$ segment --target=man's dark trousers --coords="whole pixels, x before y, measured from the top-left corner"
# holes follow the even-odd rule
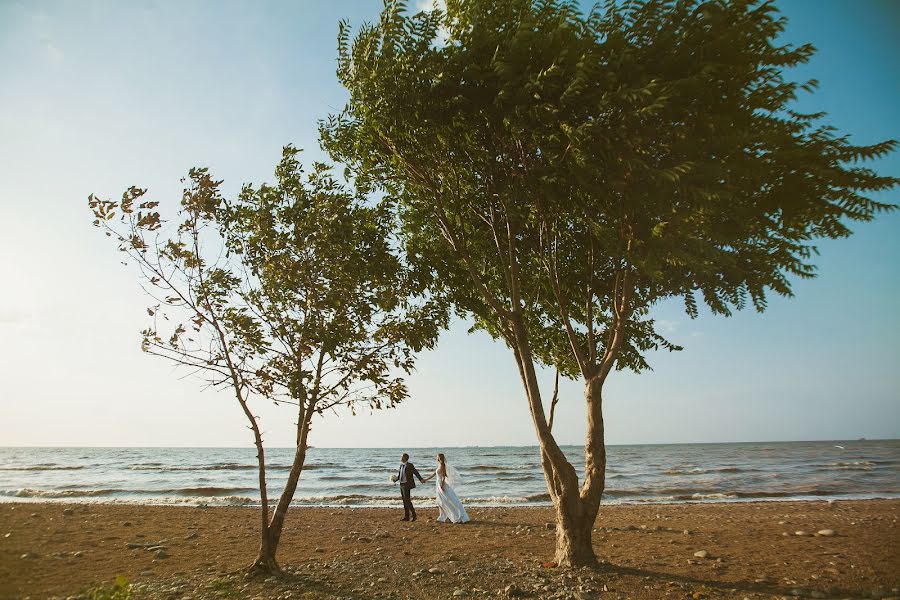
[[[400,485],[401,494],[405,513],[405,518],[416,518],[416,513],[411,498],[411,489],[414,487],[404,483]]]

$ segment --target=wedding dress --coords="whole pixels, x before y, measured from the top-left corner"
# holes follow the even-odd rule
[[[469,521],[470,519],[462,503],[453,488],[461,483],[458,471],[453,467],[447,465],[447,477],[443,478],[443,490],[442,487],[442,478],[439,472],[439,469],[435,471],[436,479],[436,501],[440,512],[437,521],[442,522],[464,523]]]

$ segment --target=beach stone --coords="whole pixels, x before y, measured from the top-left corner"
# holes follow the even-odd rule
[[[125,521],[120,524],[124,527],[128,527],[132,526],[132,523],[129,521]]]
[[[516,586],[512,584],[510,584],[503,589],[502,593],[509,597],[520,597],[525,595],[525,592]]]
[[[150,570],[145,570],[140,573],[140,576],[145,577],[153,576],[154,574],[154,572]]]
[[[84,552],[82,551],[77,551],[73,553],[72,556],[76,558],[81,558],[84,556]]]
[[[556,528],[556,523],[548,522],[545,524],[545,528],[548,530],[555,530]]]
[[[428,569],[428,573],[433,574],[441,574],[441,570],[435,567],[433,567]]]
[[[193,532],[188,534],[183,538],[186,540],[190,540],[194,539],[198,537],[198,534],[195,532]]]
[[[801,530],[797,530],[799,531],[795,531],[795,536],[801,536],[801,537],[805,536],[809,536],[809,533],[805,531]]]
[[[830,529],[822,529],[824,530],[819,530],[817,533],[818,536],[827,537],[831,537],[835,536],[835,531]]]
[[[452,596],[457,597],[464,597],[468,595],[468,594],[465,590],[461,589],[455,589],[452,594]]]
[[[29,552],[25,552],[27,553],[23,553],[20,557],[22,559],[28,560],[32,560],[37,558],[37,554]]]
[[[63,515],[66,516],[71,516],[74,514],[74,510],[71,508],[67,508],[63,510]]]
[[[708,551],[704,550],[701,550],[694,553],[693,556],[697,558],[706,559],[709,555]]]
[[[169,554],[163,549],[159,549],[161,550],[156,551],[155,556],[156,559],[165,559],[169,557]]]

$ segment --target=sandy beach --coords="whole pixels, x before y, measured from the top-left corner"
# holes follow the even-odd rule
[[[541,564],[553,557],[552,513],[548,508],[472,508],[470,525],[436,524],[433,511],[422,509],[418,523],[400,523],[400,510],[300,508],[291,511],[278,558],[287,574],[278,579],[248,580],[241,569],[253,559],[256,546],[257,512],[251,508],[164,507],[99,504],[13,503],[0,505],[0,598],[69,598],[112,583],[117,576],[127,576],[136,598],[184,599],[217,598],[437,598],[472,597],[595,598],[772,598],[777,597],[860,598],[897,596],[900,583],[900,500],[824,502],[768,502],[725,504],[620,505],[603,507],[595,529],[595,547],[602,561],[601,569],[566,571]],[[816,535],[829,529],[834,535]]]

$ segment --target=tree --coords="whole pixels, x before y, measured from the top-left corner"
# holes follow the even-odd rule
[[[800,114],[789,109],[797,93],[817,85],[786,80],[785,70],[808,60],[814,48],[776,43],[786,23],[769,1],[610,1],[584,15],[574,3],[551,0],[448,0],[446,13],[436,10],[407,15],[401,2],[387,2],[378,23],[363,25],[351,42],[348,23],[340,23],[337,75],[351,96],[343,111],[320,124],[322,138],[333,159],[344,162],[361,188],[380,188],[397,198],[406,255],[480,328],[505,342],[515,356],[540,448],[542,468],[557,517],[556,559],[560,565],[595,565],[591,534],[606,483],[602,390],[612,369],[646,370],[648,350],[680,350],[659,334],[649,311],[665,298],[682,297],[688,315],[696,318],[701,300],[713,313],[726,315],[749,304],[763,312],[768,293],[790,296],[792,278],[814,277],[815,240],[850,236],[849,221],[865,221],[892,207],[869,196],[896,186],[899,180],[853,164],[892,152],[894,140],[861,147],[820,122],[822,114]],[[557,367],[564,376],[584,382],[587,434],[583,480],[557,445],[551,428],[555,393],[548,418],[538,381],[538,365]]]
[[[250,572],[279,572],[276,554],[287,514],[304,467],[313,417],[338,407],[390,408],[408,396],[402,376],[413,369],[415,351],[433,345],[446,316],[438,300],[422,298],[420,287],[392,249],[389,234],[394,221],[388,204],[367,204],[362,197],[349,193],[332,177],[327,165],[317,163],[307,175],[297,159],[298,150],[287,146],[276,172],[276,185],[245,186],[236,201],[227,201],[205,169],[192,170],[181,204],[179,222],[170,237],[162,235],[163,222],[154,202],[140,201],[147,190],[130,188],[118,202],[89,198],[95,221],[142,272],[145,289],[157,302],[148,311],[154,322],[143,333],[142,349],[203,375],[211,386],[231,388],[252,430],[257,451],[260,494],[260,547]],[[287,481],[272,512],[269,507],[264,446],[259,424],[248,403],[254,395],[297,407],[295,454]]]

